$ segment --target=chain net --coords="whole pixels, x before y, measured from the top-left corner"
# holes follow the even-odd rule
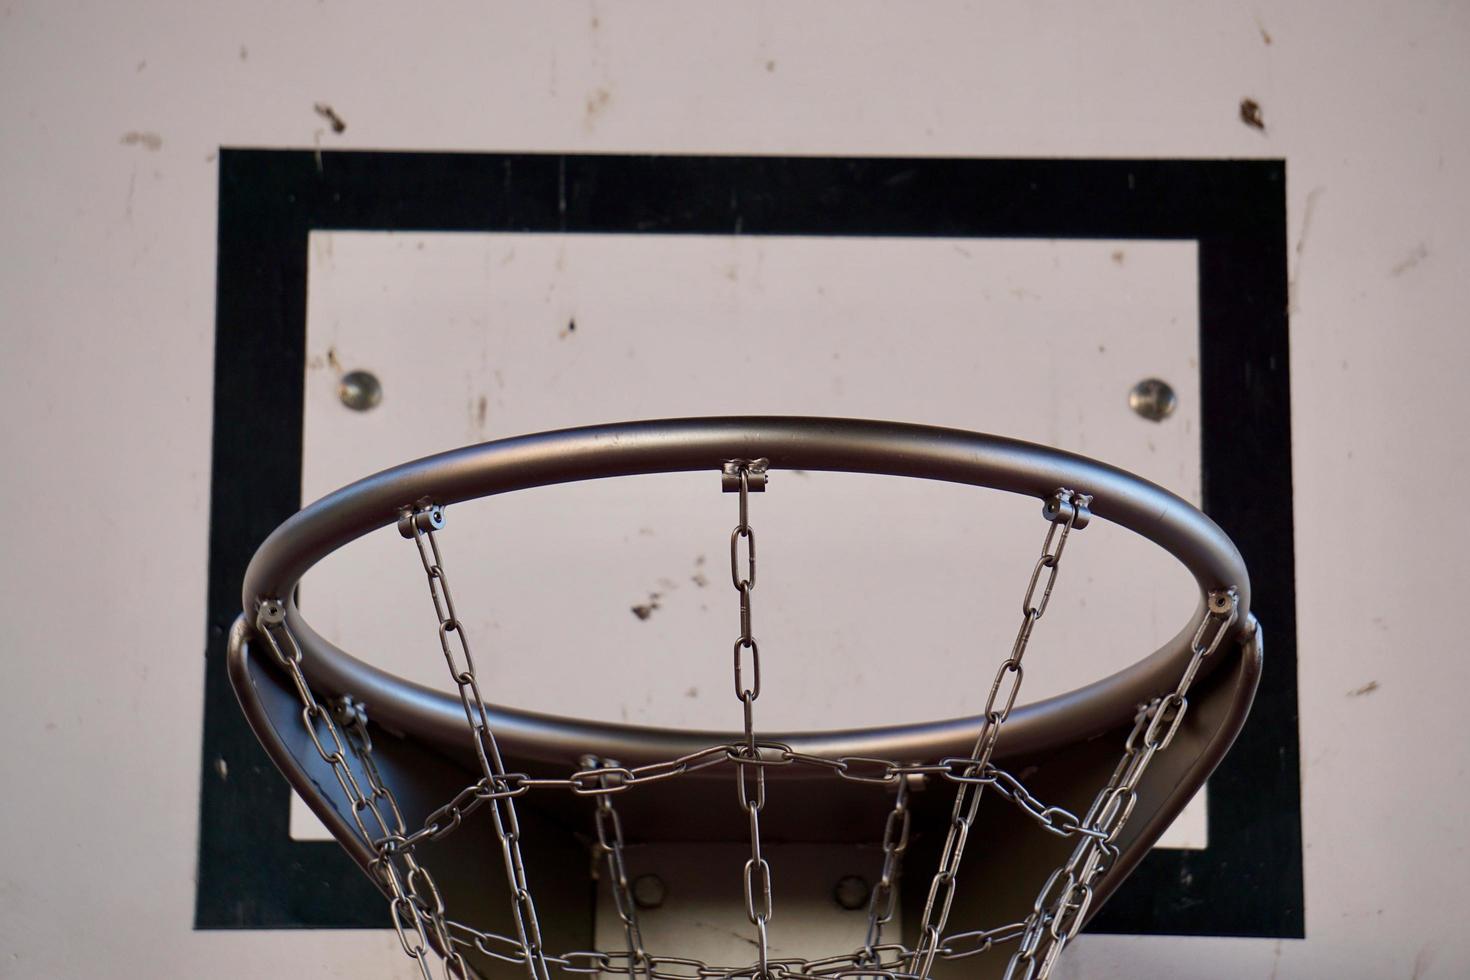
[[[1140,705],[1116,766],[1083,815],[1042,801],[991,758],[1022,687],[1024,654],[1049,603],[1069,537],[1088,518],[1089,495],[1059,488],[1044,510],[1049,524],[1025,591],[1016,635],[988,690],[981,729],[969,755],[916,764],[860,756],[821,757],[758,738],[753,709],[761,693],[760,651],[753,627],[752,599],[756,584],[756,535],[749,516],[749,494],[766,483],[767,461],[753,460],[725,464],[724,489],[738,493],[738,522],[730,534],[731,581],[738,598],[739,634],[733,645],[733,690],[744,720],[740,739],[669,760],[633,767],[587,754],[565,778],[539,778],[506,769],[491,724],[468,640],[456,611],[436,534],[444,528],[443,509],[426,502],[405,510],[398,528],[417,548],[436,614],[438,641],[462,706],[478,769],[477,779],[411,829],[374,761],[366,708],[348,694],[323,706],[302,672],[302,650],[287,625],[283,602],[267,599],[257,611],[256,627],[293,683],[301,705],[301,723],[350,803],[351,822],[375,855],[370,871],[388,898],[390,923],[424,979],[471,980],[476,976],[463,955],[468,950],[521,969],[534,980],[549,980],[552,974],[629,976],[652,980],[775,980],[816,977],[927,980],[936,960],[958,960],[1010,948],[1005,980],[1045,980],[1088,916],[1096,884],[1119,853],[1119,839],[1138,799],[1138,785],[1156,754],[1166,750],[1181,727],[1194,677],[1237,620],[1235,591],[1213,592],[1192,643],[1191,657],[1174,691]],[[614,802],[618,795],[715,767],[733,767],[739,807],[748,821],[750,849],[739,884],[757,958],[751,963],[729,967],[650,951],[644,946],[624,855],[623,826]],[[774,914],[772,868],[762,849],[761,815],[767,797],[767,768],[794,765],[893,792],[893,804],[881,829],[881,873],[868,898],[865,941],[851,952],[815,959],[772,957],[767,927]],[[605,873],[625,942],[624,950],[555,952],[545,948],[521,850],[515,798],[543,790],[592,797],[594,873]],[[1017,808],[1044,831],[1076,842],[1068,858],[1044,880],[1025,919],[988,929],[946,932],[967,838],[987,788]],[[434,878],[415,855],[420,844],[445,838],[483,808],[498,839],[512,906],[513,936],[487,932],[449,917]],[[910,827],[909,790],[914,778],[943,780],[956,786],[949,827],[927,890],[914,946],[884,940],[885,928],[893,922]]]

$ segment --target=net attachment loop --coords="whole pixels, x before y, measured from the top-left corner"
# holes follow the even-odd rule
[[[1093,500],[1092,495],[1073,492],[1064,488],[1058,488],[1053,495],[1044,502],[1042,509],[1042,517],[1049,522],[1068,524],[1075,530],[1080,530],[1086,527],[1092,518],[1090,507]]]
[[[738,459],[725,461],[721,467],[723,492],[730,493],[741,492],[743,482],[748,492],[762,492],[766,489],[770,467],[770,459],[760,458],[751,460]]]
[[[427,500],[421,500],[413,507],[403,509],[396,525],[402,537],[412,540],[418,535],[426,532],[443,530],[446,525],[444,507],[432,504]]]

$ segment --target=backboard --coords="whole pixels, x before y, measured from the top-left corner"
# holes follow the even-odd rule
[[[1289,535],[1289,510],[1260,511],[1260,493],[1290,498],[1289,437],[1274,421],[1286,405],[1282,170],[1276,163],[286,153],[226,151],[222,174],[214,563],[216,636],[236,603],[242,546],[267,512],[276,518],[364,474],[459,444],[601,420],[754,413],[892,417],[991,430],[1108,459],[1206,505],[1261,569],[1262,620],[1292,623],[1292,574],[1274,543]],[[778,474],[758,504],[762,517],[764,725],[787,730],[864,727],[974,714],[984,703],[989,655],[1005,646],[1039,529],[1030,502],[943,485],[798,471]],[[659,726],[721,728],[740,720],[723,682],[731,600],[718,589],[728,504],[706,473],[527,491],[457,508],[453,541],[469,565],[454,587],[492,656],[493,701],[550,713]],[[1290,630],[1273,639],[1257,726],[1095,928],[1164,933],[1291,935],[1301,930],[1294,726],[1293,644]],[[1056,602],[1054,650],[1029,678],[1028,700],[1060,693],[1119,670],[1175,633],[1193,602],[1189,577],[1146,544],[1103,524],[1081,541]],[[254,895],[238,879],[243,855],[270,850],[311,889],[341,866],[316,925],[374,925],[381,903],[337,855],[319,855],[309,814],[267,775],[260,787],[206,780],[200,924],[238,924],[244,897],[261,926],[311,908],[264,862]],[[405,609],[420,571],[390,528],[328,560],[302,584],[303,606],[337,643],[410,679],[444,686],[429,628]],[[254,749],[226,697],[229,715],[207,717],[205,770]],[[1129,402],[1135,386],[1155,378],[1169,384],[1176,407],[1153,418]],[[226,816],[249,791],[277,816],[244,830]],[[368,372],[381,394],[368,406],[343,397],[343,377]],[[1270,908],[1223,901],[1245,881],[1281,897]],[[367,914],[340,899],[357,892]]]

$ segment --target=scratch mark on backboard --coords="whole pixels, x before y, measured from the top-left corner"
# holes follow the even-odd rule
[[[313,105],[313,109],[316,114],[326,120],[334,134],[342,134],[347,128],[346,122],[330,104],[318,102]]]
[[[1414,268],[1430,255],[1427,245],[1421,242],[1406,258],[1395,265],[1390,271],[1390,277],[1395,278],[1400,276]]]
[[[1318,186],[1309,192],[1306,199],[1301,227],[1295,249],[1295,260],[1288,286],[1288,313],[1294,313],[1299,309],[1298,296],[1298,289],[1301,277],[1305,246],[1311,229],[1318,202],[1326,188]]]
[[[600,86],[587,96],[585,103],[585,126],[589,131],[594,128],[599,119],[609,106],[612,100],[612,92],[607,86]]]
[[[158,133],[149,131],[130,131],[121,136],[120,143],[126,146],[139,146],[150,152],[157,152],[163,147],[163,139]]]

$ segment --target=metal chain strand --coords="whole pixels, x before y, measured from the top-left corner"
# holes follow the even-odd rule
[[[604,793],[596,796],[595,824],[596,836],[596,850],[604,856],[609,885],[617,914],[624,927],[628,951],[632,953],[631,965],[647,980],[653,980],[652,965],[644,948],[623,851],[624,841],[621,820],[612,802],[612,794]],[[602,759],[588,755],[581,760],[584,769],[600,769],[608,772],[603,782],[610,786],[619,782],[621,767],[616,760]]]
[[[405,954],[414,959],[424,980],[433,980],[426,955],[431,947],[424,922],[403,883],[404,877],[393,860],[394,846],[390,843],[395,831],[384,817],[377,803],[382,799],[375,787],[371,795],[364,793],[346,757],[342,735],[331,714],[318,702],[301,668],[302,650],[287,625],[284,604],[272,598],[262,603],[257,612],[255,625],[292,681],[303,708],[301,718],[311,741],[336,778],[349,804],[350,814],[363,841],[378,854],[373,866],[379,880],[390,894],[391,920]],[[376,832],[369,828],[363,817],[370,813],[377,825]],[[375,768],[365,771],[369,780],[377,773]]]
[[[1055,491],[1044,512],[1050,520],[1040,556],[1033,568],[1022,603],[1022,620],[1008,658],[1000,666],[994,678],[985,707],[982,728],[971,754],[974,765],[966,768],[964,776],[973,776],[987,766],[1003,727],[1016,701],[1022,679],[1022,661],[1034,627],[1046,611],[1069,535],[1076,524],[1085,523],[1090,496],[1062,488]],[[953,903],[957,876],[969,831],[977,813],[984,785],[967,780],[960,782],[951,816],[950,827],[926,899],[911,968],[920,978],[927,978],[941,946],[941,937]]]
[[[1026,923],[1022,921],[986,930],[976,930],[953,934],[944,939],[939,954],[942,959],[953,960],[966,958],[987,952],[996,945],[1017,940],[1025,933]]]
[[[771,765],[796,764],[821,769],[847,779],[874,784],[892,783],[896,801],[884,826],[882,876],[870,899],[868,932],[863,946],[851,953],[815,960],[766,960],[770,978],[833,976],[916,980],[919,975],[904,970],[915,951],[881,941],[881,927],[891,921],[895,909],[897,873],[908,842],[908,796],[911,777],[935,775],[963,785],[992,786],[1052,833],[1098,841],[1107,853],[1106,833],[1092,825],[1112,789],[1121,784],[1130,761],[1145,749],[1141,740],[1154,716],[1148,709],[1166,700],[1160,698],[1141,709],[1123,760],[1083,821],[1062,808],[1041,804],[1016,777],[992,764],[965,758],[946,758],[937,763],[906,765],[886,760],[855,757],[832,759],[801,754],[777,743],[759,743],[758,772]],[[643,947],[624,858],[621,821],[610,799],[629,787],[740,759],[747,746],[740,742],[712,746],[682,758],[628,769],[611,759],[582,758],[581,768],[566,779],[533,779],[512,773],[505,775],[513,796],[535,788],[569,789],[598,799],[596,855],[606,864],[616,908],[628,939],[628,951],[545,956],[548,965],[566,973],[636,975],[648,980],[695,980],[706,977],[756,978],[759,967],[712,967],[697,960],[651,955]],[[417,913],[425,930],[453,955],[446,957],[445,976],[454,980],[469,977],[458,947],[473,948],[497,960],[525,966],[524,948],[518,939],[483,932],[445,918],[432,876],[413,860],[398,804],[375,764],[362,705],[345,696],[333,708],[344,740],[360,764],[370,789],[366,799],[386,809],[392,819],[388,835],[374,842],[382,856],[377,870],[394,897],[390,907],[406,951],[413,955],[430,947],[410,937],[408,913]],[[1026,935],[1029,920],[991,929],[957,933],[941,940],[936,959],[969,958]],[[455,798],[472,795],[483,783],[475,783]],[[407,865],[390,864],[394,857]]]
[[[894,807],[889,813],[885,823],[882,842],[883,859],[879,878],[871,893],[869,900],[867,928],[863,949],[868,962],[878,962],[876,950],[881,944],[882,929],[894,919],[898,896],[897,882],[909,840],[910,814],[908,805],[910,776],[904,775],[897,778]]]
[[[860,977],[887,980],[918,980],[901,968],[912,953],[906,946],[890,944],[878,948],[879,962],[873,966],[861,966],[864,950],[819,959],[785,958],[770,961],[770,975],[774,980],[822,977]],[[693,958],[648,954],[648,975],[657,980],[752,980],[758,975],[756,966],[718,966]],[[604,974],[630,976],[641,969],[634,965],[634,955],[630,950],[613,951],[575,951],[547,957],[548,963],[558,971],[573,975]],[[449,926],[454,944],[467,949],[472,948],[496,960],[520,965],[525,959],[516,941],[508,937],[482,931],[451,920]],[[992,941],[1006,941],[1004,936]],[[973,955],[974,949],[962,955]]]
[[[641,975],[657,980],[753,980],[759,975],[757,966],[718,966],[693,958],[643,953],[644,964],[639,966],[637,954],[630,950],[604,951],[576,951],[545,957],[552,968],[570,975]],[[905,970],[914,952],[902,944],[885,944],[819,959],[787,958],[769,960],[770,976],[774,978],[859,977],[877,980],[918,980],[917,975]],[[461,948],[474,949],[493,960],[518,965],[525,964],[525,954],[517,939],[481,930],[453,920],[446,921],[452,943]],[[1017,922],[993,929],[958,933],[945,938],[938,957],[944,960],[958,960],[985,953],[995,946],[1016,941],[1024,932],[1025,922]]]
[[[1081,839],[1069,858],[1048,877],[1034,903],[1018,948],[1008,965],[1004,980],[1047,980],[1066,945],[1078,934],[1092,902],[1095,884],[1119,852],[1118,840],[1138,800],[1137,787],[1155,755],[1167,749],[1181,725],[1188,703],[1188,692],[1204,660],[1213,655],[1238,618],[1238,595],[1234,589],[1209,594],[1206,612],[1191,642],[1191,658],[1173,693],[1154,699],[1141,707],[1125,744],[1123,756],[1084,816]]]
[[[471,980],[472,975],[461,953],[454,948],[448,929],[443,901],[433,876],[417,859],[405,836],[405,824],[396,798],[383,779],[374,758],[371,738],[367,728],[368,719],[365,705],[345,695],[333,703],[333,713],[365,775],[371,791],[369,800],[386,806],[391,816],[390,834],[376,842],[378,872],[393,893],[390,911],[397,923],[403,884],[407,886],[406,897],[420,921],[422,930],[432,934],[444,965],[445,980]],[[403,868],[396,867],[395,858],[402,863]]]
[[[724,488],[738,491],[738,522],[730,536],[730,567],[732,584],[738,593],[740,633],[733,646],[734,692],[742,705],[744,743],[733,757],[737,767],[737,789],[739,804],[748,817],[751,854],[742,871],[746,915],[756,932],[757,961],[753,979],[766,980],[775,976],[769,954],[768,924],[773,915],[771,869],[762,852],[760,815],[766,800],[766,759],[754,734],[753,705],[761,690],[759,647],[753,635],[751,597],[756,581],[755,533],[749,521],[749,496],[753,479],[763,488],[769,461],[762,459],[751,461],[739,460],[724,464]],[[743,671],[744,652],[750,653],[751,675],[748,684]],[[741,542],[745,543],[745,560],[741,560]],[[754,777],[748,781],[751,769]]]
[[[532,980],[550,980],[534,900],[531,894],[520,849],[520,827],[503,760],[491,727],[463,626],[457,615],[434,532],[445,525],[442,507],[422,505],[404,513],[399,522],[400,533],[414,540],[426,575],[438,623],[439,642],[462,705],[483,777],[494,790],[486,799],[501,846],[507,880],[512,896],[512,912],[520,940],[527,954],[526,967]]]

